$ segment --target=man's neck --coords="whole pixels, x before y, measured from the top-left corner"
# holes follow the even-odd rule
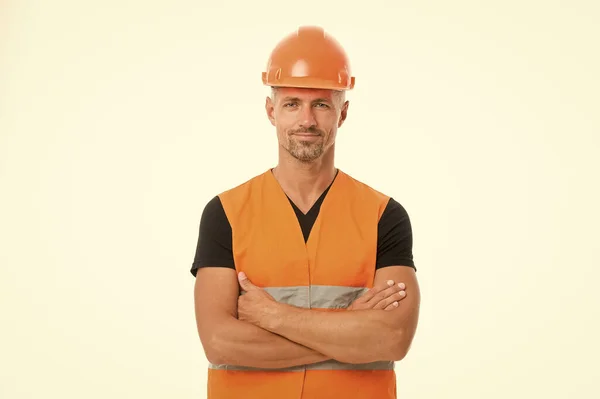
[[[330,151],[319,160],[309,163],[303,163],[292,157],[287,154],[281,154],[279,158],[279,163],[273,170],[273,175],[279,183],[283,190],[298,207],[305,213],[310,209],[314,203],[331,183],[335,177],[337,170],[334,165],[333,154],[332,148]]]

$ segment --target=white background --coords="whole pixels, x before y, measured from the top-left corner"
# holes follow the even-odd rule
[[[190,273],[203,206],[215,195],[275,165],[277,148],[275,133],[263,110],[267,90],[259,79],[272,47],[302,24],[320,24],[342,43],[351,58],[357,88],[348,94],[350,115],[338,135],[337,167],[401,202],[413,222],[414,252],[423,298],[419,329],[409,356],[398,365],[399,398],[598,398],[599,312],[600,165],[599,70],[600,7],[596,1],[488,1],[248,2],[112,0],[102,1],[2,1],[0,28],[0,395],[1,399],[41,398],[205,398],[206,362],[196,331],[193,307],[193,277]]]

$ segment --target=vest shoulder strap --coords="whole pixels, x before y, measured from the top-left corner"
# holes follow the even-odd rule
[[[250,179],[230,189],[223,192],[218,195],[221,201],[226,214],[230,221],[237,220],[239,215],[248,204],[252,202],[251,197],[253,193],[262,192],[262,190],[256,190],[265,183],[265,180],[273,177],[268,175],[271,171],[269,170]],[[377,207],[378,211],[378,218],[380,218],[391,197],[356,179],[340,170],[336,179],[341,179],[334,184],[341,184],[347,193],[347,197],[353,201],[359,203],[368,208]]]

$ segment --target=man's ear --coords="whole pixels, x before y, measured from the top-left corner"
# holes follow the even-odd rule
[[[274,113],[275,107],[274,103],[271,98],[268,96],[266,97],[265,106],[265,110],[267,114],[268,118],[273,126],[275,126],[275,120]]]
[[[345,121],[347,117],[347,114],[349,106],[349,101],[345,101],[341,111],[340,116],[338,123],[338,128],[342,126],[342,125]]]

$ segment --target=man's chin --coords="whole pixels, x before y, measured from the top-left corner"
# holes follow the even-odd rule
[[[300,161],[304,163],[309,163],[317,160],[322,156],[322,152],[313,152],[309,153],[303,152],[295,152],[291,153],[293,157]]]

